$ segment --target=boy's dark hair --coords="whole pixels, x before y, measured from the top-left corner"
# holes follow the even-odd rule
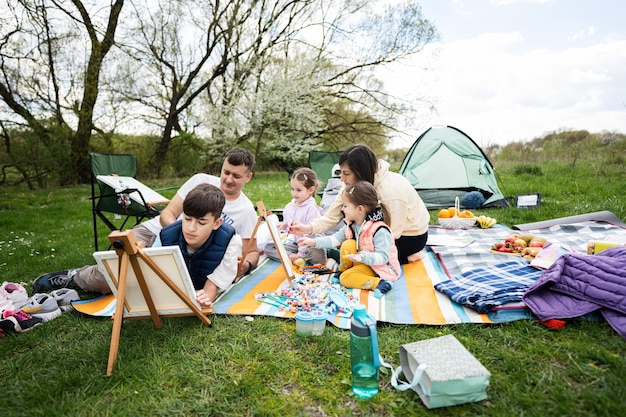
[[[295,179],[303,183],[303,184],[307,189],[314,186],[316,190],[320,187],[320,182],[317,177],[317,174],[310,168],[303,167],[295,170],[292,175],[290,179]]]
[[[370,183],[366,181],[360,181],[350,186],[347,186],[344,191],[343,199],[349,201],[358,206],[359,205],[366,207],[368,214],[373,212],[376,208],[380,207],[383,215],[382,221],[391,226],[391,220],[390,213],[385,204],[380,201],[378,193],[374,186]]]
[[[236,166],[244,165],[247,167],[247,171],[250,172],[253,170],[255,161],[254,155],[249,151],[245,149],[239,147],[235,147],[228,151],[225,158],[229,164]]]
[[[346,162],[349,168],[355,175],[359,181],[366,181],[374,185],[374,177],[378,167],[378,160],[371,148],[363,144],[354,144],[345,149],[339,156],[338,164],[342,167]]]
[[[216,186],[209,184],[199,184],[188,193],[183,203],[183,211],[185,215],[200,219],[210,213],[216,221],[221,216],[223,208],[225,204],[225,197],[222,191]]]

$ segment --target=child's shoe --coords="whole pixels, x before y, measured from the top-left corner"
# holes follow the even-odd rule
[[[3,337],[8,334],[16,332],[17,322],[15,318],[11,317],[4,319],[0,319],[0,337]]]
[[[16,306],[23,304],[28,300],[28,293],[22,285],[14,283],[8,282],[4,282],[0,287],[0,300],[7,300],[12,302]]]
[[[56,301],[60,309],[64,312],[72,308],[71,302],[80,300],[80,298],[77,291],[73,289],[67,288],[64,288],[51,291],[50,294]]]
[[[393,288],[393,284],[389,281],[384,280],[380,280],[380,281],[377,287],[374,292],[374,296],[379,299]]]
[[[10,300],[0,300],[0,317],[2,317],[3,312],[6,310],[14,310],[15,308],[13,302]]]
[[[32,296],[22,308],[24,312],[33,316],[41,318],[44,323],[60,316],[62,312],[58,305],[57,301],[50,295],[42,293],[39,293]]]
[[[43,323],[43,319],[38,317],[34,317],[28,314],[21,310],[15,311],[6,310],[2,316],[5,320],[12,320],[14,323],[14,331],[21,333],[28,331],[37,326]]]
[[[37,293],[41,293],[63,288],[75,288],[77,287],[73,280],[75,275],[76,275],[77,269],[70,269],[39,275],[32,283],[33,290]]]

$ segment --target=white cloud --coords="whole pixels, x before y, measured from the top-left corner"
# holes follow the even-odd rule
[[[463,130],[480,144],[507,143],[516,140],[528,140],[559,129],[585,129],[595,132],[603,130],[626,131],[626,75],[623,70],[626,63],[626,40],[608,40],[587,46],[560,50],[536,49],[525,52],[520,47],[525,41],[520,33],[487,33],[470,39],[438,45],[441,53],[431,55],[430,71],[420,71],[414,66],[403,68],[411,72],[395,78],[395,84],[388,84],[392,91],[400,91],[406,95],[435,97],[437,114],[425,112],[415,118],[421,122],[415,135],[435,124],[448,124]],[[400,146],[409,146],[406,140]]]
[[[583,69],[575,68],[570,71],[567,78],[569,82],[574,83],[598,83],[610,81],[612,78],[603,71],[602,72],[592,69]]]
[[[568,41],[573,42],[574,42],[586,39],[594,36],[597,32],[596,28],[592,25],[583,30],[576,33],[572,35],[568,38]]]

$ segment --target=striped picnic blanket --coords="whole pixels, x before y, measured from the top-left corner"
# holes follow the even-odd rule
[[[495,321],[508,321],[512,318],[500,319],[495,315],[479,313],[475,305],[465,304],[462,296],[457,297],[458,303],[453,299],[452,293],[448,294],[434,289],[437,284],[460,278],[466,279],[466,289],[475,284],[470,277],[480,280],[485,274],[475,270],[513,261],[510,255],[495,254],[489,251],[492,244],[502,240],[515,231],[507,227],[499,225],[490,229],[449,230],[436,226],[429,227],[429,235],[434,239],[444,237],[471,242],[463,245],[428,246],[427,255],[422,261],[404,266],[402,277],[394,283],[394,288],[381,299],[374,298],[373,292],[362,290],[348,290],[351,304],[365,304],[369,314],[379,321],[397,324],[415,324],[438,325],[465,323],[491,323]],[[277,291],[289,286],[285,271],[278,262],[266,259],[251,274],[245,277],[220,296],[214,305],[216,314],[259,315],[287,318],[292,318],[295,314],[275,305],[259,302],[258,294]],[[588,240],[603,240],[609,235],[626,235],[626,230],[605,222],[588,221],[574,224],[564,224],[527,231],[544,236],[551,242],[569,246],[580,252],[585,252]],[[73,305],[79,311],[96,316],[109,316],[114,309],[115,299],[112,295],[90,300],[83,300]],[[514,301],[520,298],[525,286],[537,278],[530,273],[516,277],[515,292],[499,291],[498,296],[509,297],[504,308],[514,308],[523,307],[523,303]],[[340,328],[349,329],[350,319],[342,314],[328,313],[327,320]],[[330,280],[330,275],[322,275],[319,280]],[[513,319],[527,318],[529,315],[520,315]],[[463,297],[472,297],[466,293]]]
[[[463,323],[491,323],[486,314],[480,314],[473,309],[464,307],[434,289],[434,284],[448,279],[433,252],[429,251],[423,261],[403,266],[403,276],[394,283],[393,289],[380,299],[375,298],[372,291],[353,289],[347,290],[351,304],[365,304],[369,314],[379,321],[397,324],[418,324],[437,325]],[[282,288],[289,287],[285,272],[279,263],[271,260],[265,260],[254,272],[233,286],[214,303],[215,314],[261,315],[288,318],[294,317],[294,313],[278,306],[258,301],[256,296],[263,293],[280,291]],[[327,320],[339,328],[348,329],[350,325],[350,318],[344,315],[328,313]],[[330,279],[330,274],[322,277],[322,279]]]
[[[379,321],[398,324],[418,324],[437,325],[461,323],[491,323],[486,314],[480,314],[474,310],[461,306],[442,293],[435,291],[434,284],[448,279],[434,253],[428,250],[428,255],[423,261],[403,266],[403,276],[394,283],[394,288],[380,299],[375,298],[372,291],[360,290],[345,290],[349,295],[351,305],[366,304],[368,313]],[[284,270],[278,262],[266,259],[249,275],[245,277],[220,296],[214,304],[214,314],[247,315],[259,315],[293,319],[294,313],[279,306],[261,302],[257,298],[258,294],[276,292],[289,287]],[[72,304],[77,311],[95,317],[110,317],[115,309],[115,297],[111,294],[88,300],[81,300]],[[342,329],[350,329],[350,317],[339,313],[327,313],[327,321]],[[330,275],[321,275],[320,281],[330,281]]]

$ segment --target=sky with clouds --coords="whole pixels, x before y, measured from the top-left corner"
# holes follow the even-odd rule
[[[482,146],[530,140],[558,130],[585,129],[593,133],[604,131],[626,133],[626,1],[617,0],[419,0],[424,16],[436,26],[441,40],[431,44],[413,59],[391,68],[385,78],[387,87],[394,95],[410,99],[418,97],[431,99],[437,111],[422,111],[413,119],[415,136],[395,139],[393,147],[409,147],[416,136],[431,126],[441,124],[458,127]]]

